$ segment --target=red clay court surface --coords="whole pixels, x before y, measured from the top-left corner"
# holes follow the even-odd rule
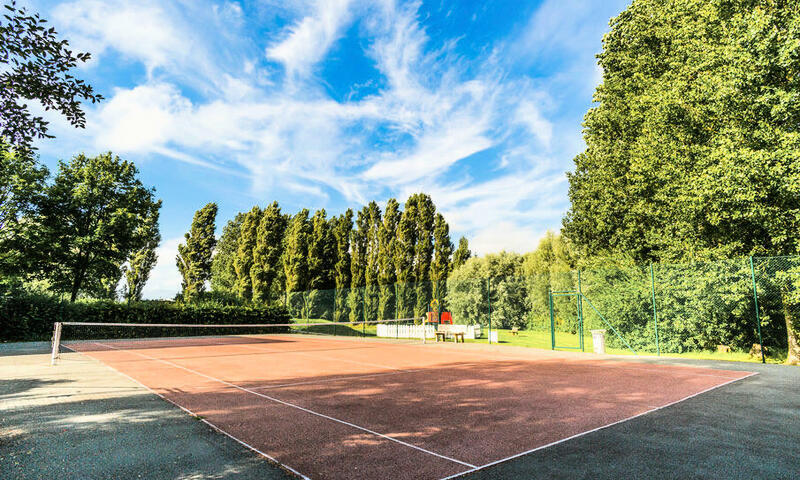
[[[90,356],[128,376],[259,453],[308,478],[440,479],[465,473],[655,410],[753,374],[746,372],[625,362],[588,355],[557,353],[539,350],[499,352],[474,345],[418,345],[343,338],[332,339],[303,335],[280,335],[267,337],[184,338],[165,341],[104,341],[68,344],[68,348]]]

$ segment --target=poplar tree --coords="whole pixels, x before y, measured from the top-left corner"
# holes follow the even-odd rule
[[[335,252],[334,279],[335,286],[334,311],[334,321],[339,322],[346,321],[349,317],[348,294],[351,283],[351,266],[350,241],[353,228],[353,212],[349,208],[345,213],[332,219],[331,224],[336,247]]]
[[[416,225],[417,229],[414,262],[415,276],[417,281],[416,290],[416,299],[415,316],[423,315],[428,311],[432,293],[431,284],[431,267],[433,252],[433,227],[435,212],[435,207],[432,200],[428,195],[420,193],[417,197],[417,217]]]
[[[367,251],[369,220],[369,214],[368,207],[364,206],[357,214],[356,227],[352,232],[351,237],[351,287],[349,303],[350,305],[350,322],[363,321],[364,317],[364,290],[366,278]]]
[[[125,274],[125,287],[124,296],[128,304],[141,300],[143,289],[158,258],[156,251],[161,240],[159,229],[159,211],[162,201],[158,201],[151,213],[136,232],[141,236],[143,243],[142,247],[132,253],[124,270]]]
[[[379,287],[380,255],[380,230],[382,222],[380,207],[373,201],[367,205],[368,218],[367,219],[366,241],[367,245],[366,254],[365,283],[365,310],[366,318],[370,320],[376,319],[379,314]]]
[[[211,291],[236,294],[236,272],[234,267],[234,263],[237,252],[242,223],[246,214],[238,212],[234,219],[227,222],[217,243],[216,252],[212,260],[211,273]]]
[[[434,242],[434,258],[431,267],[431,279],[433,287],[433,297],[439,300],[441,308],[446,295],[446,285],[447,279],[452,267],[451,260],[454,248],[449,235],[449,226],[441,213],[437,213],[435,217],[433,230]]]
[[[306,319],[308,315],[308,307],[305,296],[301,293],[309,288],[309,247],[311,232],[308,209],[303,209],[293,216],[288,226],[285,238],[285,252],[283,258],[283,268],[285,275],[285,287],[290,305],[300,308],[300,315]]]
[[[472,255],[469,249],[468,241],[464,236],[460,237],[458,247],[455,252],[453,256],[452,266],[452,270],[456,270],[466,263],[466,262]]]
[[[413,315],[414,297],[414,287],[413,283],[415,279],[414,261],[417,230],[416,228],[417,214],[416,198],[412,196],[405,203],[405,207],[398,224],[394,255],[397,283],[397,311],[398,318],[405,318]]]
[[[192,301],[205,291],[205,284],[211,277],[211,263],[214,248],[216,244],[215,231],[215,219],[217,212],[217,204],[209,203],[195,213],[189,233],[185,234],[185,244],[178,245],[178,254],[175,259],[182,278],[182,294],[185,301]]]
[[[255,246],[253,250],[253,262],[250,272],[252,288],[252,297],[254,302],[267,303],[275,298],[275,286],[278,274],[282,267],[281,262],[283,251],[283,239],[286,228],[285,219],[277,202],[272,202],[261,214],[256,233]]]
[[[336,241],[330,223],[327,219],[325,209],[317,210],[312,219],[312,230],[309,247],[309,300],[310,310],[315,318],[321,318],[330,319],[333,307],[335,279],[334,281],[336,258]]]
[[[401,214],[397,200],[393,198],[388,201],[379,232],[379,283],[380,287],[379,302],[379,319],[394,318],[397,314],[396,310],[395,287],[397,277],[394,257],[397,241],[397,230]]]
[[[247,301],[251,301],[253,297],[251,271],[253,264],[253,252],[257,243],[257,230],[260,220],[262,212],[258,206],[254,206],[249,212],[245,214],[241,227],[236,255],[234,262],[234,267],[236,274],[236,293],[243,299]]]

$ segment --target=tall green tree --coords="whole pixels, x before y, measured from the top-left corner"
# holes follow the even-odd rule
[[[262,212],[258,206],[254,206],[250,211],[246,213],[242,221],[236,254],[234,261],[234,267],[236,274],[236,291],[239,297],[246,301],[252,301],[253,297],[253,287],[252,283],[251,272],[253,265],[253,253],[257,243],[257,231],[261,220]]]
[[[366,252],[365,281],[365,315],[368,320],[374,320],[378,318],[379,314],[379,301],[380,249],[380,231],[382,224],[382,214],[380,208],[375,201],[371,201],[367,206],[367,218],[366,243],[367,247]]]
[[[349,301],[351,322],[363,321],[365,314],[365,292],[368,248],[368,238],[370,225],[369,216],[369,210],[367,205],[358,212],[354,230],[351,235],[351,287]]]
[[[312,225],[312,230],[309,247],[309,297],[308,302],[310,306],[311,315],[317,318],[332,319],[334,299],[336,253],[337,243],[325,210],[321,209],[316,211],[311,221]]]
[[[82,154],[74,157],[68,163],[60,162],[58,173],[46,191],[39,218],[41,228],[36,249],[46,254],[47,266],[42,273],[49,279],[55,289],[67,292],[73,302],[81,292],[102,291],[101,281],[119,275],[119,269],[133,251],[141,247],[142,239],[137,233],[138,226],[146,222],[155,205],[154,190],[144,187],[138,178],[138,171],[134,164],[108,153],[89,158]]]
[[[378,239],[379,243],[378,248],[378,281],[380,286],[378,319],[398,318],[396,309],[395,286],[397,276],[394,256],[397,242],[397,230],[401,215],[399,204],[395,198],[388,200],[382,223],[379,229]]]
[[[430,196],[421,193],[416,195],[417,199],[416,239],[414,261],[416,283],[416,299],[415,316],[422,316],[429,310],[432,297],[431,268],[433,253],[433,228],[435,213],[435,206]]]
[[[253,251],[253,263],[250,273],[254,302],[265,303],[274,300],[278,289],[276,285],[279,276],[279,272],[282,268],[281,260],[284,248],[283,239],[287,225],[286,220],[277,202],[273,202],[262,212],[256,233],[256,244]]]
[[[406,318],[414,316],[416,272],[414,268],[415,254],[415,248],[417,237],[417,210],[416,197],[412,196],[406,201],[398,224],[394,255],[397,283],[397,311],[398,318]]]
[[[224,227],[221,235],[217,242],[214,256],[212,260],[211,273],[211,287],[212,291],[231,294],[236,294],[236,273],[234,262],[236,257],[241,228],[246,213],[237,213],[234,219],[228,221]]]
[[[7,277],[21,277],[34,271],[35,255],[31,255],[30,246],[37,233],[31,228],[35,226],[29,220],[35,217],[40,207],[48,173],[46,168],[38,166],[36,160],[29,151],[17,149],[0,140],[0,274]]]
[[[138,228],[137,234],[142,240],[142,245],[132,252],[124,269],[125,278],[124,297],[128,304],[142,299],[142,294],[151,272],[158,260],[157,249],[161,241],[161,235],[159,229],[159,212],[161,205],[160,200],[154,204],[150,214]]]
[[[302,293],[309,289],[310,278],[309,265],[309,245],[311,240],[312,228],[309,219],[309,209],[303,209],[293,216],[287,228],[285,239],[285,250],[283,258],[283,267],[285,275],[285,287],[290,303],[294,311],[304,318],[308,318],[308,313],[307,297]]]
[[[196,299],[205,291],[206,283],[211,279],[211,267],[213,252],[216,245],[215,228],[215,221],[218,208],[215,203],[209,203],[195,213],[189,232],[185,234],[185,244],[178,245],[178,253],[176,257],[176,263],[182,278],[182,294],[185,301],[191,301]]]
[[[14,145],[29,149],[34,138],[53,138],[47,132],[48,123],[42,116],[32,116],[25,101],[36,99],[48,110],[58,110],[74,127],[85,127],[85,115],[80,106],[80,100],[87,100],[93,103],[102,100],[102,96],[94,92],[92,87],[73,75],[79,62],[83,63],[90,59],[90,54],[70,51],[67,40],[60,40],[54,28],[48,26],[45,19],[20,7],[13,0],[4,4],[4,14],[0,20],[0,83],[3,87],[0,91],[0,138]]]
[[[351,285],[351,266],[350,243],[353,227],[353,212],[349,208],[344,214],[334,217],[331,221],[331,229],[336,243],[334,273],[335,292],[334,307],[334,321],[341,322],[349,319],[349,307],[348,303],[349,293],[349,289]]]
[[[800,13],[795,2],[763,0],[728,2],[638,0],[611,22],[611,30],[604,38],[599,63],[603,70],[603,81],[595,93],[596,106],[587,113],[584,123],[586,150],[575,158],[575,171],[569,175],[571,208],[565,219],[563,232],[584,255],[630,255],[635,262],[676,261],[756,255],[800,254],[800,138],[800,105],[795,100],[800,93],[800,58],[797,40],[800,29]]]
[[[468,241],[465,237],[461,236],[459,240],[458,246],[453,256],[453,269],[457,269],[467,261],[472,255],[472,254],[469,248]]]
[[[435,217],[433,230],[434,242],[434,257],[431,266],[431,273],[430,275],[433,288],[432,296],[437,299],[441,308],[446,297],[446,282],[452,267],[451,260],[454,251],[454,247],[449,235],[449,226],[441,213],[437,213]]]

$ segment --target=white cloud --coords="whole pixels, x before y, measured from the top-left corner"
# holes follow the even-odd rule
[[[315,5],[314,12],[304,18],[288,29],[288,35],[281,41],[269,47],[266,52],[267,57],[283,64],[288,76],[306,76],[313,65],[320,61],[337,38],[350,19],[351,0],[318,0]]]
[[[151,271],[149,279],[143,290],[143,298],[150,299],[171,299],[180,291],[181,277],[175,262],[179,244],[183,241],[183,237],[179,237],[164,240],[157,250],[158,259],[157,263]]]

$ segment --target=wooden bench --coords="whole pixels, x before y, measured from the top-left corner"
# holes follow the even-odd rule
[[[443,331],[438,331],[438,330],[435,332],[436,336],[436,342],[439,342],[441,337],[441,341],[446,341],[446,338],[447,332]]]
[[[518,327],[514,326],[511,330],[511,334],[515,336],[519,334],[519,330]]]
[[[455,332],[452,334],[455,342],[458,343],[460,338],[460,342],[462,343],[465,343],[464,338],[464,333],[462,332]]]

